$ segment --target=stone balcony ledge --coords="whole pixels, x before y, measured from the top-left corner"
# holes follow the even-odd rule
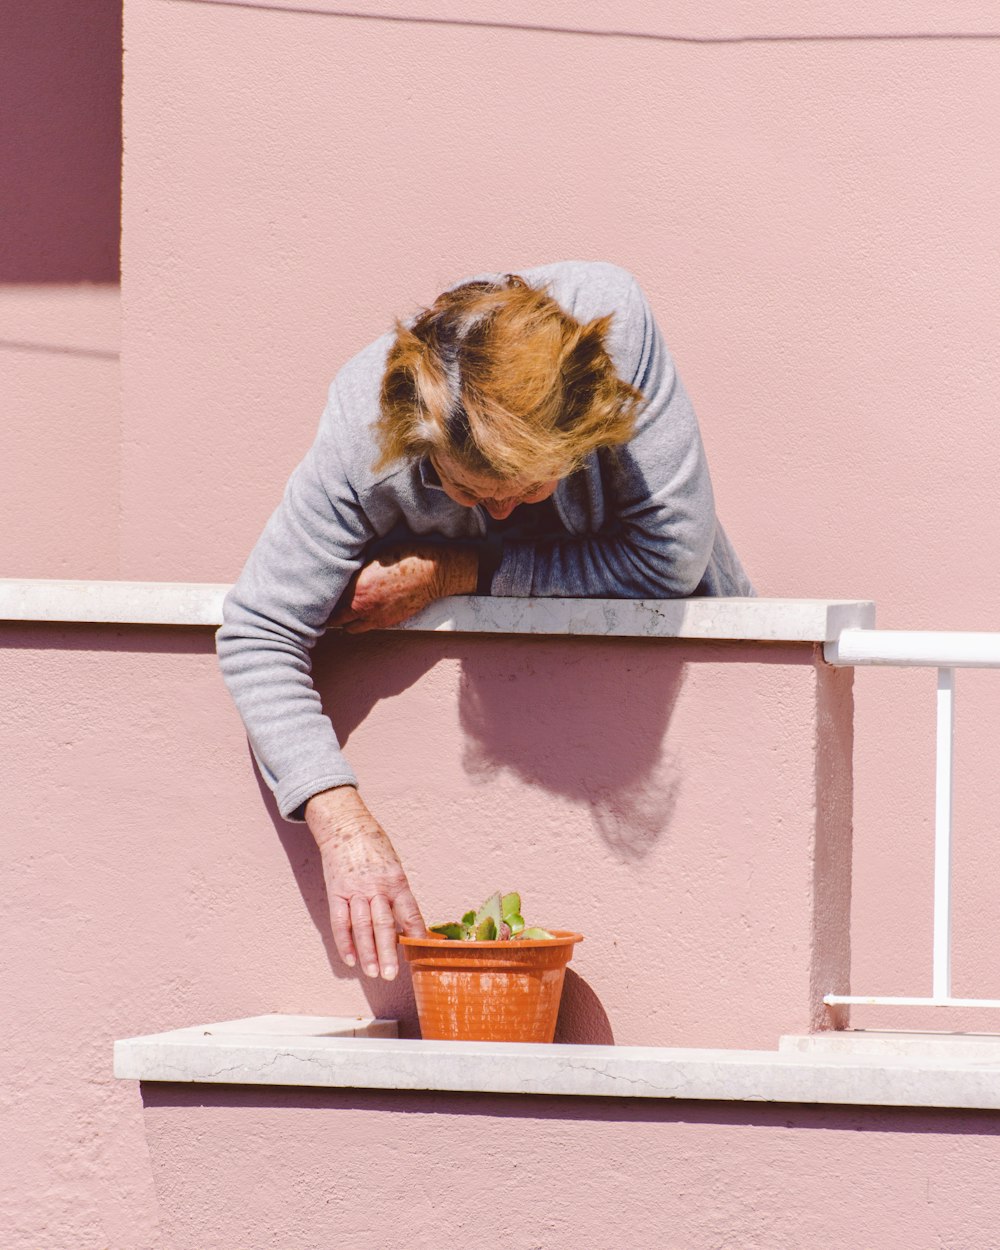
[[[844,1032],[782,1038],[776,1051],[620,1046],[425,1041],[393,1038],[394,1021],[270,1015],[121,1040],[115,1043],[115,1076],[143,1081],[372,1089],[856,1105],[1000,1109],[1000,1037]]]
[[[444,598],[397,628],[410,631],[507,634],[639,637],[718,640],[821,643],[834,642],[844,629],[869,629],[874,626],[875,608],[870,601],[772,598],[706,598],[654,600],[470,597]],[[230,585],[205,583],[0,579],[0,621],[199,626],[218,626],[222,620],[222,603]]]

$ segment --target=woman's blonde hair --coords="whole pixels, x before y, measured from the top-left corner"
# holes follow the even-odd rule
[[[565,312],[546,291],[533,288],[518,274],[505,274],[500,282],[473,281],[443,293],[406,328],[398,319],[382,382],[376,434],[381,455],[375,470],[436,453],[446,455],[473,472],[505,479],[545,480],[570,474],[597,448],[623,444],[631,438],[643,393],[620,378],[603,343],[613,317],[610,313],[584,325]]]

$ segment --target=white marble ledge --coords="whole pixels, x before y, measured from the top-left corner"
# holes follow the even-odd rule
[[[825,642],[837,639],[843,629],[873,629],[876,609],[871,601],[702,597],[668,600],[584,599],[472,597],[444,598],[399,627],[403,630],[478,632],[509,634],[607,636],[790,642]]]
[[[255,1021],[245,1021],[122,1040],[115,1042],[114,1071],[118,1078],[151,1081],[368,1089],[829,1104],[1000,1109],[1000,1054],[938,1052],[876,1053],[798,1049],[799,1039],[790,1039],[775,1051],[428,1041],[332,1035],[321,1020],[312,1024],[300,1017],[270,1017],[269,1032],[261,1034]]]
[[[234,1037],[254,1039],[256,1043],[276,1045],[290,1036],[299,1040],[334,1038],[398,1038],[398,1024],[396,1020],[366,1016],[342,1016],[328,1017],[271,1013],[263,1015],[186,1027],[115,1043],[116,1047],[133,1043],[156,1044],[163,1042],[205,1044],[230,1044]]]
[[[552,635],[609,636],[824,643],[837,639],[843,629],[871,629],[874,624],[874,605],[867,601],[801,599],[705,598],[674,600],[524,599],[468,596],[442,599],[398,628],[411,631]],[[216,626],[222,623],[222,602],[229,588],[228,584],[153,582],[67,581],[44,579],[0,579],[0,620]]]
[[[0,579],[0,621],[145,624],[160,625],[216,626],[221,623],[223,598],[230,588],[228,584],[37,579]]]

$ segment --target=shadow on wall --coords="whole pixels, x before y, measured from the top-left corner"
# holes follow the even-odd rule
[[[596,832],[623,859],[641,858],[669,826],[679,782],[664,741],[684,669],[661,642],[616,640],[614,665],[599,639],[481,638],[379,633],[363,636],[329,635],[316,650],[313,673],[342,744],[348,742],[380,702],[398,699],[442,662],[459,665],[458,710],[462,769],[483,783],[507,773],[588,809]],[[399,1018],[404,1037],[416,1031],[409,974],[404,964],[397,982],[370,981],[342,965],[333,945],[320,857],[305,827],[284,822],[258,773],[260,792],[288,858],[308,912],[324,943],[331,970],[340,979],[358,979],[374,1014]],[[569,970],[556,1041],[613,1044],[611,1024],[596,994],[576,972]],[[446,677],[441,692],[446,699],[454,698],[454,677]],[[423,715],[432,704],[416,704],[411,716]]]
[[[857,1136],[869,1132],[884,1138],[889,1134],[934,1135],[983,1138],[984,1150],[1000,1135],[1000,1118],[994,1110],[761,1103],[747,1100],[730,1102],[669,1098],[590,1097],[469,1092],[249,1086],[199,1083],[142,1082],[140,1090],[144,1108],[170,1107],[200,1109],[206,1107],[351,1110],[380,1111],[404,1115],[450,1115],[503,1120],[555,1120],[562,1124],[586,1122],[604,1123],[760,1126],[783,1130],[817,1130],[827,1135],[834,1131]],[[212,1163],[240,1160],[240,1149],[247,1136],[230,1151],[219,1151],[213,1140]],[[668,1168],[675,1160],[665,1159]]]
[[[250,752],[250,758],[263,802],[285,853],[309,916],[322,941],[329,966],[335,978],[342,981],[356,981],[360,984],[373,1016],[398,1020],[400,1037],[419,1037],[409,966],[404,959],[400,961],[399,977],[393,982],[365,977],[358,968],[350,969],[344,964],[337,953],[332,934],[327,895],[319,851],[306,825],[284,821],[279,813],[273,796],[263,779]]]
[[[614,1045],[614,1037],[611,1023],[598,996],[588,983],[571,968],[567,968],[555,1035],[553,1042],[567,1044]]]
[[[0,22],[0,161],[0,283],[118,282],[119,272],[120,192],[121,164],[122,0],[34,0],[3,4]]]
[[[667,739],[669,721],[683,681],[683,666],[659,640],[616,640],[614,665],[599,639],[503,637],[502,645],[493,637],[377,633],[365,636],[329,636],[316,651],[316,687],[332,693],[329,709],[340,741],[344,745],[380,701],[400,696],[441,661],[458,661],[461,668],[458,711],[463,738],[462,763],[467,774],[485,783],[507,771],[529,784],[588,808],[596,831],[622,859],[641,858],[670,824],[679,782]]]
[[[401,958],[398,978],[393,982],[367,978],[357,969],[348,969],[337,954],[331,931],[328,902],[319,851],[305,826],[285,821],[279,814],[274,798],[263,779],[251,753],[250,758],[263,801],[288,860],[309,916],[321,939],[331,971],[338,980],[358,980],[373,1016],[398,1020],[400,1037],[420,1037],[409,965]],[[589,984],[572,969],[568,967],[554,1041],[558,1043],[614,1044],[612,1026],[600,1000]]]
[[[664,737],[683,679],[682,665],[672,659],[661,643],[616,641],[615,663],[609,665],[601,640],[564,638],[550,640],[506,639],[501,663],[491,662],[490,652],[463,655],[459,711],[465,738],[463,764],[469,775],[487,780],[507,770],[528,783],[588,807],[593,825],[607,845],[623,859],[641,858],[671,823],[679,779]]]

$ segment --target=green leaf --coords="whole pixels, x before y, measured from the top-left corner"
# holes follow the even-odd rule
[[[527,940],[553,939],[555,935],[546,930],[541,928],[535,927],[524,929],[516,935],[516,939]]]
[[[496,940],[497,932],[497,926],[492,916],[486,916],[478,925],[476,931],[476,939],[482,941],[489,941]]]
[[[488,917],[493,919],[495,926],[499,926],[503,919],[501,907],[501,894],[497,892],[486,900],[481,907],[475,917],[475,922],[478,926]]]
[[[463,915],[461,922],[464,926],[473,926],[476,922],[476,910],[470,910]]]
[[[503,896],[501,907],[503,919],[507,920],[512,915],[520,915],[521,911],[521,902],[520,895],[514,891]]]
[[[518,913],[505,914],[504,920],[509,926],[513,934],[516,935],[524,929],[524,923],[523,919]]]
[[[446,938],[455,940],[463,938],[463,928],[459,923],[450,922],[430,927],[430,932],[440,934]]]

